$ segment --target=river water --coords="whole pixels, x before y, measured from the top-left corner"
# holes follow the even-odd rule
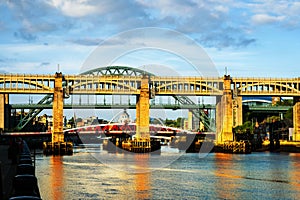
[[[208,154],[186,153],[164,146],[161,153],[156,155],[144,154],[109,153],[96,146],[76,149],[72,156],[48,156],[38,155],[36,161],[36,174],[42,198],[46,200],[71,199],[300,199],[300,154],[276,153],[254,153],[245,155],[214,153]]]

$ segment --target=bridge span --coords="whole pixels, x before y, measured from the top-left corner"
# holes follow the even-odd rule
[[[5,130],[7,114],[6,110],[9,103],[9,94],[41,94],[50,95],[52,104],[53,114],[53,141],[63,141],[63,117],[64,99],[74,95],[135,95],[137,100],[136,104],[137,134],[140,138],[149,136],[149,113],[150,105],[149,100],[158,96],[172,96],[179,99],[189,96],[216,96],[216,130],[218,142],[233,141],[232,127],[242,124],[242,96],[272,96],[293,97],[294,101],[293,111],[294,115],[294,127],[293,140],[300,141],[300,78],[237,78],[226,75],[222,77],[169,77],[153,76],[149,74],[122,75],[118,74],[97,74],[65,75],[61,73],[57,73],[54,75],[11,74],[0,74],[0,128]]]

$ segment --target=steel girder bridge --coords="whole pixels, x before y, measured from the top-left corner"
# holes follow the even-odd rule
[[[186,96],[171,95],[176,100],[175,105],[169,104],[161,105],[149,105],[153,109],[189,109],[193,114],[193,116],[200,120],[204,125],[206,130],[214,131],[214,126],[211,125],[209,117],[206,112],[203,111],[200,106],[196,105],[193,101]],[[23,118],[22,118],[13,130],[20,131],[41,113],[43,109],[52,109],[53,96],[52,94],[48,94],[40,100],[37,104],[15,105],[10,106],[15,109],[30,109]],[[155,75],[144,70],[129,67],[125,66],[110,66],[106,67],[98,68],[81,73],[80,75],[95,76],[122,76],[139,77],[145,74],[149,76],[155,76]],[[135,109],[136,105],[129,102],[127,105],[121,103],[117,105],[112,103],[110,104],[105,103],[97,105],[97,104],[93,105],[73,104],[64,104],[64,109],[112,109],[121,109],[126,108]],[[215,108],[211,105],[205,105],[205,109],[210,109]],[[47,85],[51,84],[51,80],[46,80]],[[66,84],[63,85],[66,86]]]
[[[130,103],[126,104],[121,102],[116,104],[110,103],[75,103],[64,103],[64,109],[125,109],[135,109],[136,107],[136,103],[132,104]],[[182,109],[215,109],[216,107],[215,105],[209,104],[191,104],[191,105],[175,103],[162,104],[150,103],[150,108],[153,109],[169,109],[173,110]],[[276,106],[270,105],[266,106],[257,105],[253,106],[247,106],[249,111],[264,113],[268,113],[269,112],[273,113],[280,112],[284,112],[293,107],[291,106]],[[11,109],[52,109],[53,106],[51,101],[51,103],[47,104],[11,104]]]
[[[217,96],[216,115],[216,131],[218,135],[218,141],[232,141],[232,127],[241,123],[242,109],[242,96],[274,96],[293,97],[294,101],[293,111],[294,113],[294,140],[300,140],[300,78],[235,78],[228,75],[221,77],[165,77],[155,76],[142,70],[125,67],[107,67],[94,70],[78,75],[63,75],[59,72],[54,75],[40,75],[0,74],[0,92],[1,96],[0,101],[2,112],[8,101],[8,94],[47,94],[38,104],[49,104],[53,101],[53,113],[61,115],[61,111],[63,108],[63,99],[73,95],[135,95],[144,102],[137,104],[137,110],[142,113],[137,114],[137,119],[143,116],[143,106],[149,110],[149,99],[158,96],[172,96],[179,102],[185,104],[193,104],[187,96]],[[4,128],[4,116],[0,116],[0,128]],[[32,111],[31,116],[35,116],[40,112],[38,108]],[[60,119],[55,123],[60,126]],[[142,120],[143,123],[148,120]],[[58,130],[62,129],[59,126]]]

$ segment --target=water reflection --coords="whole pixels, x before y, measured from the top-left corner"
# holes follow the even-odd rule
[[[50,188],[47,188],[51,190],[51,191],[49,194],[52,195],[46,198],[55,200],[60,199],[64,199],[63,188],[64,190],[64,169],[63,165],[62,160],[63,157],[57,156],[52,156],[49,161],[50,167]]]
[[[216,195],[219,199],[232,199],[234,196],[234,199],[239,199],[240,197],[236,191],[236,190],[239,186],[239,182],[235,179],[239,177],[236,173],[235,175],[236,170],[233,165],[234,165],[234,161],[233,154],[215,154],[215,158],[214,162],[215,166],[215,170],[214,173],[216,177],[215,187]]]
[[[300,173],[300,155],[299,153],[292,153],[294,154],[290,154],[291,158],[291,167],[288,172],[288,174],[290,178],[292,184],[293,190],[300,192],[300,179],[299,181]]]
[[[136,169],[136,173],[134,174],[135,178],[135,185],[136,195],[136,199],[151,199],[150,190],[150,173],[148,172],[149,170],[149,158],[150,154],[136,154],[135,157]]]
[[[154,156],[149,154],[138,154],[129,156],[125,154],[112,154],[103,153],[99,155],[109,158],[115,167],[110,167],[96,160],[90,153],[84,152],[76,153],[72,156],[60,157],[42,157],[37,160],[37,176],[42,198],[47,200],[62,199],[175,199],[282,199],[298,199],[300,192],[300,183],[299,179],[300,175],[300,154],[284,154],[256,153],[248,155],[216,154],[209,154],[205,159],[199,160],[196,154],[183,154],[181,158],[176,160],[169,167],[153,170],[153,164],[150,159],[164,160],[168,157],[178,157],[176,152]],[[118,160],[113,159],[118,155]]]

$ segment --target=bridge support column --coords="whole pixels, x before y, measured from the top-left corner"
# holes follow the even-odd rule
[[[239,126],[243,124],[243,115],[242,111],[243,113],[242,104],[242,97],[238,96],[239,97],[235,97],[233,101],[233,127]]]
[[[221,135],[222,129],[222,119],[223,113],[222,115],[221,97],[223,96],[216,96],[216,123],[215,121],[216,125],[216,138],[218,143],[220,143],[222,139]]]
[[[64,140],[63,125],[63,119],[64,121],[63,114],[64,92],[62,87],[63,77],[62,73],[56,73],[55,76],[54,90],[53,99],[53,124],[52,137],[52,141],[48,143],[44,143],[44,153],[47,154],[61,154],[59,155],[72,154],[73,152],[73,144],[70,142],[65,142]]]
[[[190,109],[188,112],[188,130],[191,130],[189,131],[193,130],[193,113]]]
[[[150,109],[149,111],[150,106],[149,101],[149,89],[148,76],[143,76],[141,83],[140,93],[137,97],[136,110],[136,136],[137,138],[150,139],[149,127],[150,113]]]
[[[294,128],[293,137],[293,141],[300,141],[300,97],[294,97],[293,115],[293,122]]]
[[[5,130],[5,129],[9,128],[9,119],[10,115],[9,102],[9,95],[7,94],[0,94],[0,132]]]
[[[52,138],[52,142],[64,142],[63,125],[63,95],[62,80],[63,78],[62,73],[56,73],[54,90],[53,99],[53,127]]]
[[[152,148],[150,138],[149,125],[150,115],[149,117],[150,113],[149,107],[150,109],[149,98],[149,77],[145,75],[144,75],[141,80],[140,93],[137,97],[136,108],[136,137],[135,139],[130,141],[130,145],[128,146],[127,142],[122,143],[122,148],[129,151],[137,153],[142,153],[151,152]]]
[[[226,141],[233,141],[233,133],[232,131],[233,123],[232,96],[231,85],[231,81],[230,76],[225,75],[224,78],[224,85],[223,94],[221,97],[217,97],[216,115],[217,131],[217,141],[218,143],[222,143]]]

